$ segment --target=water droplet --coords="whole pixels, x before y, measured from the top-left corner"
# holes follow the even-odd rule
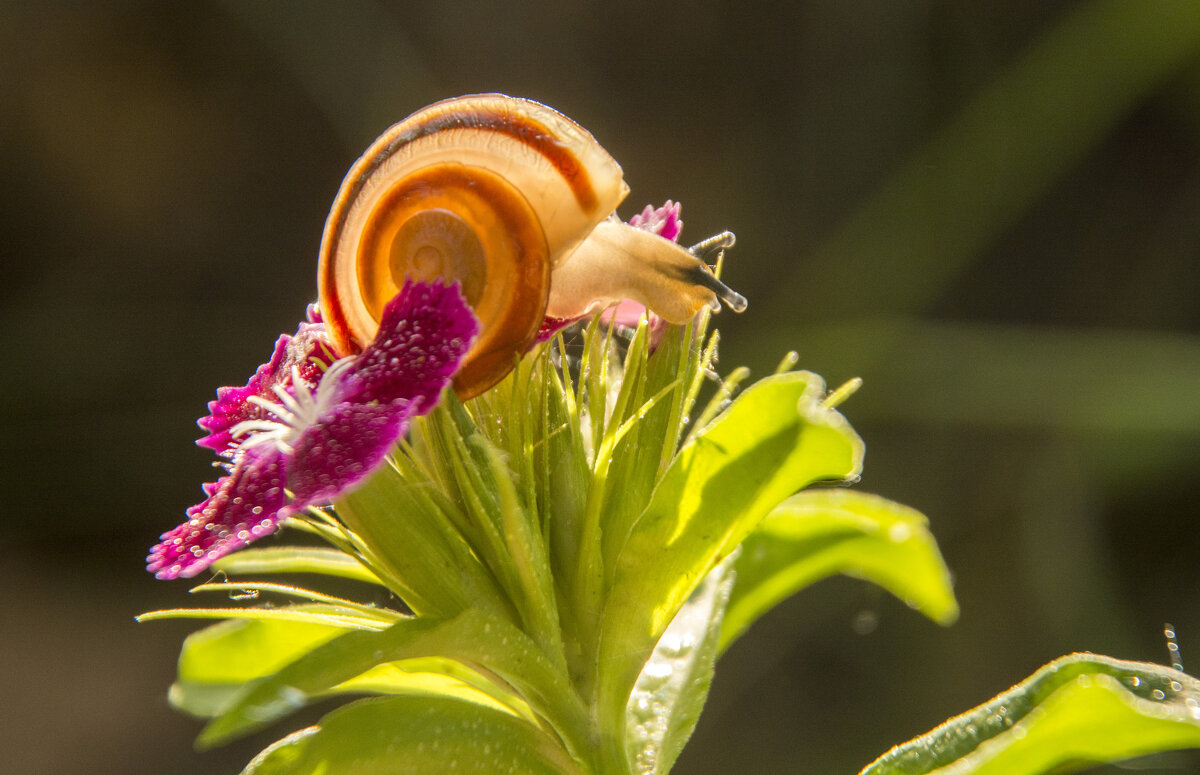
[[[877,629],[879,622],[879,617],[877,612],[869,610],[864,610],[857,614],[851,624],[853,630],[856,634],[863,635],[867,635],[872,633]]]
[[[673,672],[672,666],[667,662],[652,662],[646,665],[643,671],[643,675],[652,678],[667,678],[671,676]]]
[[[1154,689],[1151,693],[1151,698],[1156,701],[1163,701],[1165,698],[1165,692],[1159,689]]]

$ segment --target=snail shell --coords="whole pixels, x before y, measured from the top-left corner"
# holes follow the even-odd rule
[[[553,109],[533,101],[498,95],[474,95],[437,102],[393,126],[374,142],[349,171],[332,206],[322,239],[318,282],[321,312],[337,349],[344,355],[360,351],[374,337],[383,308],[407,279],[456,281],[481,322],[481,332],[454,380],[455,391],[464,399],[486,390],[513,368],[515,358],[529,349],[546,314],[569,319],[623,298],[635,298],[671,322],[684,322],[704,306],[718,307],[717,297],[741,299],[712,277],[704,263],[672,242],[609,218],[628,192],[620,167],[586,130]]]

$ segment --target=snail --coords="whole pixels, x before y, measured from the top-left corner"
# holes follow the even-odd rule
[[[659,236],[620,222],[613,213],[629,191],[618,164],[585,129],[555,110],[537,102],[492,93],[448,99],[422,109],[385,131],[351,167],[332,205],[321,242],[318,284],[320,310],[336,348],[344,355],[358,352],[374,337],[384,305],[397,293],[406,279],[455,281],[480,321],[482,329],[455,378],[454,387],[461,399],[472,397],[498,382],[531,346],[545,317],[574,318],[627,298],[640,302],[669,322],[684,323],[703,308],[720,309],[719,299],[740,312],[746,300],[719,281],[701,258],[706,251],[733,244],[728,232],[689,250]]]

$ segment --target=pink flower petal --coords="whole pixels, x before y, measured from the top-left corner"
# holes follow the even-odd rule
[[[162,580],[194,576],[220,558],[258,538],[274,532],[279,522],[291,512],[284,488],[283,455],[273,447],[264,445],[243,451],[230,474],[204,487],[208,499],[187,510],[189,520],[161,536],[161,541],[150,550],[146,568]]]
[[[282,519],[309,505],[328,502],[363,480],[384,461],[397,440],[406,432],[411,417],[431,411],[457,371],[480,327],[457,285],[409,283],[386,306],[377,338],[350,364],[325,372],[331,354],[321,324],[304,322],[294,337],[280,337],[272,357],[243,388],[223,388],[210,406],[213,413],[199,424],[212,433],[200,442],[233,459],[232,473],[204,487],[207,499],[187,511],[188,521],[165,534],[148,556],[148,569],[161,578],[192,577],[225,555],[274,530]],[[296,405],[313,407],[317,417],[281,408],[279,418],[249,400],[255,394],[275,403],[275,386],[291,386],[294,399],[303,390],[309,395]],[[249,418],[277,423],[271,435],[251,442],[233,438],[233,427]],[[293,365],[303,385],[291,385]]]
[[[210,434],[198,440],[197,444],[221,453],[230,452],[235,445],[231,430],[238,423],[248,420],[260,420],[266,417],[264,410],[249,401],[250,397],[257,396],[275,400],[272,387],[280,382],[284,373],[283,364],[287,358],[291,337],[283,334],[277,341],[271,357],[268,362],[260,366],[244,387],[222,387],[217,389],[217,398],[208,404],[210,414],[196,423]]]
[[[669,240],[676,242],[682,230],[683,223],[680,218],[681,210],[681,204],[667,200],[663,206],[657,208],[647,205],[641,213],[630,218],[629,222],[631,226],[655,233]]]
[[[349,378],[343,400],[362,402],[374,401],[389,402],[399,398],[423,403],[421,414],[430,410],[452,378],[479,330],[479,322],[463,298],[457,283],[450,285],[407,282],[400,292],[385,308],[375,340],[361,353]]]
[[[535,339],[535,344],[544,342],[550,340],[561,330],[583,318],[582,317],[572,318],[559,318],[547,316],[541,325]]]
[[[294,336],[282,335],[277,341],[271,357],[267,363],[260,366],[244,387],[218,387],[216,400],[209,402],[209,415],[197,421],[198,425],[210,434],[196,441],[198,445],[212,449],[220,454],[231,456],[236,444],[231,432],[233,427],[243,421],[269,419],[265,410],[248,399],[255,396],[274,402],[278,400],[274,392],[274,386],[290,386],[292,379],[292,367],[296,366],[306,387],[314,387],[319,380],[322,372],[334,359],[324,325],[317,323],[302,323]]]
[[[364,404],[345,402],[336,406],[333,412],[302,435],[288,463],[288,485],[293,494],[293,508],[326,504],[364,479],[382,463],[395,443],[406,431],[410,418],[419,412],[420,402],[399,399],[389,404]]]

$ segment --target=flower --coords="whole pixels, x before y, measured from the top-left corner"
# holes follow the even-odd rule
[[[210,415],[197,423],[210,434],[198,441],[229,460],[229,474],[203,487],[207,499],[187,510],[188,520],[162,536],[147,558],[148,570],[165,579],[194,576],[225,555],[275,530],[283,519],[309,506],[323,504],[358,484],[383,462],[413,417],[430,412],[461,363],[480,327],[457,286],[408,282],[386,307],[375,339],[360,355],[334,360],[322,323],[310,313],[310,322],[302,324],[294,337],[280,337],[272,356],[242,388],[221,388],[210,406]]]
[[[642,212],[630,218],[629,222],[631,226],[655,233],[673,242],[677,242],[683,226],[683,222],[680,218],[681,204],[668,199],[663,206],[657,208],[647,205]]]
[[[245,387],[222,387],[217,390],[217,399],[208,403],[210,414],[196,423],[210,434],[198,440],[197,444],[211,449],[225,457],[232,457],[238,446],[231,431],[241,422],[269,419],[269,413],[255,397],[269,401],[276,397],[275,388],[288,388],[292,383],[293,370],[297,370],[300,379],[306,389],[315,388],[322,374],[337,358],[325,332],[315,305],[309,305],[307,322],[301,324],[294,336],[283,335],[277,340],[274,351],[268,362],[260,366]]]

